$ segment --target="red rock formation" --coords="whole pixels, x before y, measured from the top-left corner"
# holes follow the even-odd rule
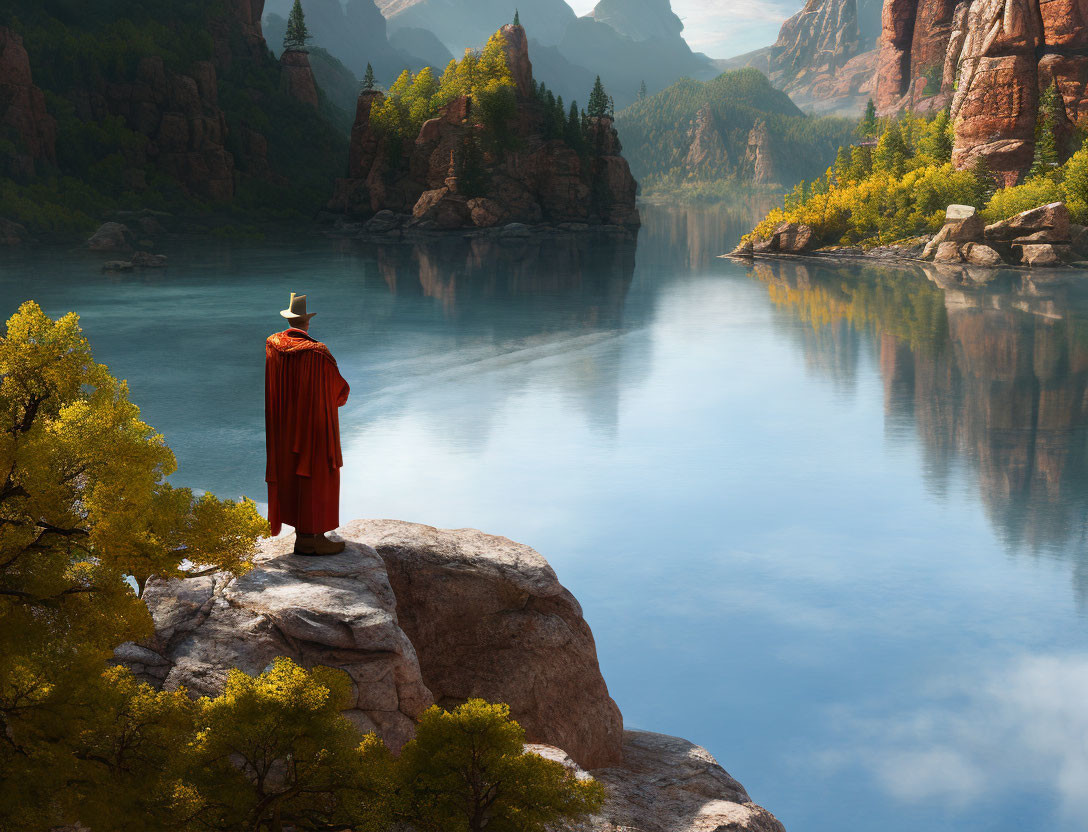
[[[765,121],[760,118],[749,133],[743,169],[752,184],[757,185],[767,185],[777,183],[777,176],[773,160],[772,147],[768,130]]]
[[[544,138],[545,109],[535,98],[527,44],[521,27],[506,26],[502,31],[507,40],[508,60],[517,85],[517,112],[510,125],[514,140],[511,149],[483,153],[480,133],[484,128],[474,120],[471,100],[465,96],[445,105],[439,116],[424,123],[414,142],[392,143],[380,135],[370,123],[371,108],[382,99],[381,93],[366,91],[360,95],[352,136],[347,178],[338,180],[329,210],[366,217],[383,210],[413,215],[416,222],[449,228],[460,225],[493,226],[501,223],[582,222],[638,226],[639,219],[635,201],[636,184],[620,151],[620,143],[611,118],[592,119],[588,129],[589,152],[582,155],[561,140]],[[473,165],[472,179],[484,183],[482,193],[460,193],[466,165]]]
[[[517,87],[518,95],[523,98],[530,98],[534,93],[533,84],[532,65],[529,59],[525,29],[521,25],[505,24],[500,31],[506,43],[506,50],[507,62]]]
[[[281,68],[281,85],[285,93],[302,103],[315,109],[319,106],[317,88],[307,52],[297,50],[290,50],[283,53],[280,58]]]
[[[1055,83],[1061,93],[1069,123],[1088,114],[1088,56],[1080,53],[1088,44],[1088,3],[1083,0],[885,0],[876,99],[878,109],[887,115],[903,109],[934,111],[950,104],[957,129],[953,161],[961,169],[982,158],[1008,185],[1015,182],[1031,164],[1034,153],[1034,135],[1039,91]]]
[[[99,92],[87,92],[81,96],[83,116],[92,120],[112,116],[122,116],[130,128],[151,140],[142,149],[130,151],[129,163],[137,172],[150,159],[191,192],[214,200],[228,200],[234,195],[234,157],[226,148],[227,125],[225,115],[219,106],[216,69],[210,61],[195,62],[185,75],[168,71],[161,56],[141,59],[135,80],[129,83],[105,83]]]
[[[47,112],[43,93],[33,83],[29,58],[20,37],[10,30],[0,27],[0,131],[11,131],[17,139],[16,156],[11,160],[12,174],[28,178],[35,174],[35,161],[55,162],[56,121]]]
[[[683,163],[686,168],[693,171],[701,169],[711,171],[720,167],[727,163],[728,155],[709,104],[704,104],[697,113],[688,132],[689,149]]]

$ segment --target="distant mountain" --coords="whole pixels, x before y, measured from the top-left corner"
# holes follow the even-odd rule
[[[621,35],[636,42],[664,38],[672,38],[680,35],[684,27],[680,18],[674,13],[668,0],[600,0],[589,16],[595,20],[608,25]]]
[[[509,0],[377,0],[377,4],[388,20],[391,44],[412,52],[415,47],[397,36],[400,32],[424,30],[430,32],[457,56],[466,48],[477,48],[500,26],[511,21],[515,7],[533,47],[533,59],[537,77],[568,102],[575,98],[584,105],[595,78],[598,73],[618,108],[634,101],[643,81],[651,91],[659,90],[683,76],[709,79],[718,72],[710,58],[692,51],[682,36],[683,24],[671,9],[669,0],[601,0],[589,15],[578,18],[564,0],[526,0],[520,3]],[[307,0],[307,2],[333,2],[337,0]]]
[[[631,169],[646,191],[683,189],[692,185],[718,186],[724,183],[790,187],[802,178],[811,179],[823,173],[834,160],[837,148],[850,142],[855,122],[836,118],[816,118],[804,115],[785,93],[774,88],[762,73],[750,68],[726,72],[707,83],[686,78],[618,113],[616,123]]]
[[[361,79],[367,63],[371,63],[379,81],[389,85],[405,68],[416,70],[425,65],[444,66],[452,56],[434,38],[411,33],[400,41],[418,45],[424,54],[418,54],[390,42],[385,18],[372,0],[306,0],[304,7],[307,26],[313,38],[311,44],[325,49]],[[267,0],[264,22],[269,45],[277,55],[281,52],[283,34],[293,0]]]
[[[378,7],[387,20],[392,31],[408,27],[430,30],[455,56],[460,56],[466,48],[475,48],[482,44],[501,26],[511,22],[516,8],[522,25],[535,40],[546,45],[555,45],[560,41],[567,26],[577,16],[564,0],[525,0],[519,4],[514,0],[377,0]]]
[[[683,23],[672,10],[668,0],[601,0],[591,13],[574,21],[566,30],[557,48],[563,56],[575,66],[587,66],[599,75],[619,108],[635,101],[644,82],[649,92],[656,92],[685,76],[706,80],[714,77],[719,70],[707,56],[693,52],[682,36]]]
[[[862,112],[867,100],[875,94],[877,53],[875,49],[880,34],[882,5],[880,0],[808,0],[803,8],[783,23],[776,44],[717,63],[723,69],[753,67],[765,73],[776,87],[785,91],[807,112],[852,115]]]

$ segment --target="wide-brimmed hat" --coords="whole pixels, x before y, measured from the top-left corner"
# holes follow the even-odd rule
[[[308,321],[318,313],[307,313],[306,308],[306,295],[297,295],[291,292],[290,303],[288,308],[280,311],[281,316],[290,320],[297,320],[302,319]]]

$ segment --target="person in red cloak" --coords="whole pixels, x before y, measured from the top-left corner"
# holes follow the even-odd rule
[[[324,533],[339,526],[339,483],[342,460],[339,433],[338,409],[348,401],[349,386],[339,373],[336,362],[326,346],[308,335],[310,320],[316,313],[306,313],[306,296],[292,293],[289,307],[279,313],[288,320],[289,328],[269,336],[266,342],[266,373],[265,400],[267,461],[266,474],[269,498],[269,519],[272,535],[278,535],[283,524],[294,526],[296,533],[294,553],[300,555],[331,555],[344,551],[345,543],[325,538]]]

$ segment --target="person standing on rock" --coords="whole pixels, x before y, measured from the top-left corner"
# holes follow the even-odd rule
[[[292,293],[289,307],[279,313],[288,320],[289,328],[269,336],[266,342],[266,371],[265,402],[269,519],[272,535],[278,535],[284,522],[296,529],[295,555],[331,555],[344,551],[345,543],[327,539],[324,533],[339,526],[339,501],[340,469],[343,464],[340,445],[338,411],[348,400],[349,388],[328,348],[308,334],[311,319],[315,314],[306,312],[306,296]]]

